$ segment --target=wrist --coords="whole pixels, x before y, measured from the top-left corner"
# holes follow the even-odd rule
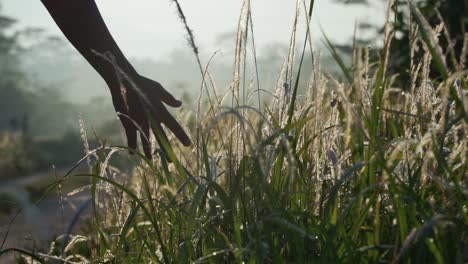
[[[102,54],[96,53],[94,63],[91,63],[96,70],[107,83],[116,83],[120,79],[130,78],[132,80],[136,79],[139,75],[135,69],[126,59],[122,60],[117,60],[113,55],[109,54]]]

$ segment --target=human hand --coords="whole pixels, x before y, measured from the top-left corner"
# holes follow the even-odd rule
[[[160,132],[162,137],[167,141],[167,137],[161,126],[161,124],[170,129],[174,134],[185,146],[189,146],[191,142],[188,136],[180,125],[168,111],[163,103],[173,107],[179,107],[183,104],[176,99],[157,82],[140,75],[136,74],[136,76],[129,76],[121,80],[110,85],[114,107],[125,130],[129,149],[137,149],[137,134],[140,133],[140,138],[146,158],[152,157],[151,144],[149,140],[151,128],[150,121],[151,119],[155,121],[155,126]],[[161,143],[161,139],[156,136],[160,146],[164,149]]]

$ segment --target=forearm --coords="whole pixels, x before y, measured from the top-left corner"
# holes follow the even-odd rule
[[[108,53],[112,54],[118,66],[128,74],[137,74],[132,66],[128,61],[118,46],[107,28],[94,0],[41,0],[54,20],[66,37],[71,43],[85,58],[107,82],[115,80],[115,69],[110,63],[101,57],[97,56],[95,52],[103,54]]]

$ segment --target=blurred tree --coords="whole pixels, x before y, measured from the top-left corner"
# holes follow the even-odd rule
[[[463,43],[465,35],[468,31],[468,0],[413,0],[422,13],[433,27],[442,22],[444,22],[448,32],[448,39],[443,33],[440,39],[440,43],[443,48],[445,53],[449,54],[459,60],[462,55]],[[392,7],[394,18],[393,23],[395,34],[395,38],[391,45],[390,70],[399,73],[401,84],[404,85],[407,81],[409,76],[406,70],[409,69],[410,59],[410,43],[409,45],[410,38],[409,7],[407,0],[395,0]],[[381,37],[384,29],[381,25],[373,25],[363,24],[362,27],[367,30],[372,29],[376,30]],[[335,0],[347,4],[370,4],[369,0]],[[449,70],[456,70],[452,60],[447,60]],[[361,40],[361,44],[366,44],[370,40]],[[453,54],[450,54],[451,47],[453,47]]]
[[[0,59],[2,62],[0,65],[0,74],[5,78],[12,74],[16,74],[18,73],[16,65],[18,61],[17,62],[16,52],[19,47],[17,44],[16,37],[15,35],[9,36],[6,32],[16,21],[9,17],[5,16],[0,12]],[[1,2],[0,4],[0,11],[2,10]]]
[[[0,178],[23,176],[35,171],[39,171],[49,168],[52,163],[59,166],[72,164],[81,157],[83,152],[79,133],[78,112],[82,111],[84,116],[90,117],[94,124],[100,126],[103,120],[109,120],[110,114],[96,114],[101,112],[114,113],[112,104],[109,112],[103,105],[102,100],[80,105],[71,96],[72,102],[65,100],[63,94],[71,89],[70,82],[63,83],[63,88],[52,85],[31,75],[31,68],[42,68],[42,73],[47,71],[62,72],[68,73],[73,72],[73,68],[65,68],[60,60],[67,60],[71,65],[70,56],[66,56],[67,47],[55,38],[44,39],[44,32],[40,29],[30,28],[17,31],[14,27],[16,21],[3,14],[0,1]],[[32,60],[35,64],[26,64]],[[119,122],[115,118],[112,122]],[[84,84],[78,82],[77,86]],[[25,60],[27,56],[30,60]]]
[[[17,130],[26,124],[21,124],[22,121],[27,119],[26,116],[31,110],[31,97],[29,93],[21,89],[21,83],[24,82],[24,76],[19,68],[18,54],[21,49],[18,43],[16,34],[7,34],[7,31],[14,25],[15,20],[4,15],[0,12],[0,96],[0,124],[0,131],[8,129],[11,130]],[[1,2],[0,4],[0,10],[1,12]]]
[[[64,100],[62,95],[57,89],[50,85],[44,86],[41,81],[34,80],[28,75],[27,70],[23,67],[23,55],[28,53],[29,48],[24,45],[28,40],[34,44],[30,45],[35,47],[35,39],[42,40],[35,35],[42,34],[41,30],[35,29],[28,29],[20,31],[13,31],[13,27],[16,21],[13,19],[3,15],[0,2],[0,111],[0,131],[19,132],[27,128],[30,136],[49,136],[60,137],[71,129],[78,129],[78,110],[76,106]],[[34,49],[35,52],[40,53],[40,49]],[[45,52],[50,52],[50,49],[44,49]],[[37,64],[36,67],[41,67],[41,64]]]

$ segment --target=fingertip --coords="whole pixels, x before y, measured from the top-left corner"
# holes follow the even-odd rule
[[[188,137],[188,136],[186,137],[181,141],[184,146],[187,147],[191,146],[191,141]]]
[[[136,131],[132,131],[131,129],[126,129],[127,141],[127,146],[132,150],[136,150],[137,146],[137,140]]]
[[[135,144],[128,142],[128,144],[127,144],[129,149],[128,150],[128,154],[133,156],[134,155],[136,154],[136,142]]]
[[[149,160],[153,159],[152,158],[151,152],[148,152],[146,149],[145,151],[145,157]]]
[[[174,98],[169,99],[171,100],[165,100],[165,103],[170,106],[173,107],[178,108],[178,107],[182,106],[182,102],[181,101]]]
[[[182,106],[182,101],[175,99],[174,107],[178,107]]]
[[[152,150],[151,146],[149,142],[145,142],[141,145],[143,145],[143,150],[145,155],[147,159],[151,160],[152,156]],[[142,141],[143,143],[143,138]]]

